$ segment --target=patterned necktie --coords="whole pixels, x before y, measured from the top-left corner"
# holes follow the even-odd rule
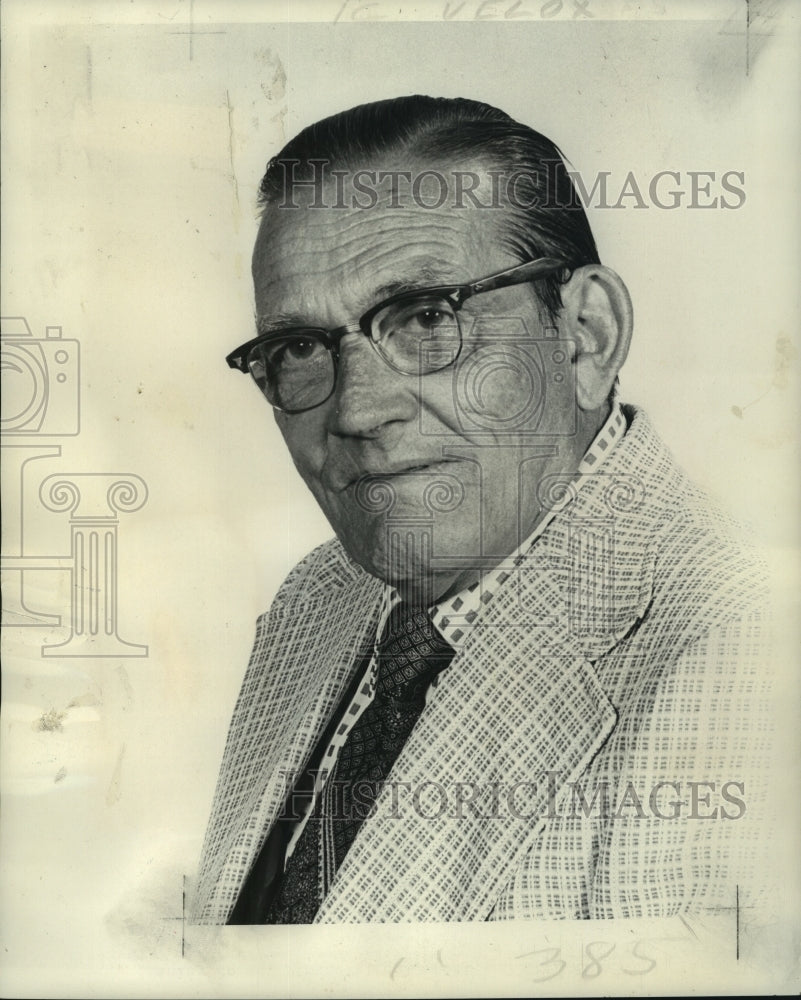
[[[426,693],[434,677],[449,665],[455,651],[437,633],[425,609],[401,603],[390,614],[377,649],[377,673],[375,697],[356,722],[340,752],[336,765],[326,783],[316,806],[297,842],[267,916],[266,923],[310,923],[379,793],[424,707]]]

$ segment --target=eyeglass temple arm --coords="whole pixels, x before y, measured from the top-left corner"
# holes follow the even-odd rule
[[[540,258],[533,261],[527,262],[479,280],[469,285],[470,295],[477,294],[533,280],[545,275],[561,269],[568,269],[566,261],[553,258]]]

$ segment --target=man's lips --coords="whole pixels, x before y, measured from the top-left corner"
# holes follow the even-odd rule
[[[336,487],[337,491],[343,491],[359,483],[372,480],[378,481],[427,472],[432,473],[446,472],[448,466],[456,464],[458,460],[437,457],[430,459],[421,459],[407,460],[376,468],[367,469],[353,473],[343,485]]]

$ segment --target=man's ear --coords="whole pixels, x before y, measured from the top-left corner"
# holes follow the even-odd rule
[[[591,411],[600,408],[608,399],[617,375],[628,354],[633,326],[633,311],[628,290],[618,275],[606,266],[592,264],[577,268],[561,289],[563,308],[559,316],[559,332],[561,337],[573,342],[577,403],[582,410]]]

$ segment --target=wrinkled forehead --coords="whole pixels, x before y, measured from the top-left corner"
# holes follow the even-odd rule
[[[313,270],[315,256],[352,261],[359,266],[381,267],[396,255],[405,255],[414,250],[419,255],[438,255],[458,268],[470,261],[489,260],[504,245],[510,211],[498,188],[497,180],[482,164],[408,166],[396,161],[369,167],[338,168],[317,164],[310,171],[285,167],[283,191],[264,211],[253,254],[253,277],[258,289],[269,277],[288,276]]]

